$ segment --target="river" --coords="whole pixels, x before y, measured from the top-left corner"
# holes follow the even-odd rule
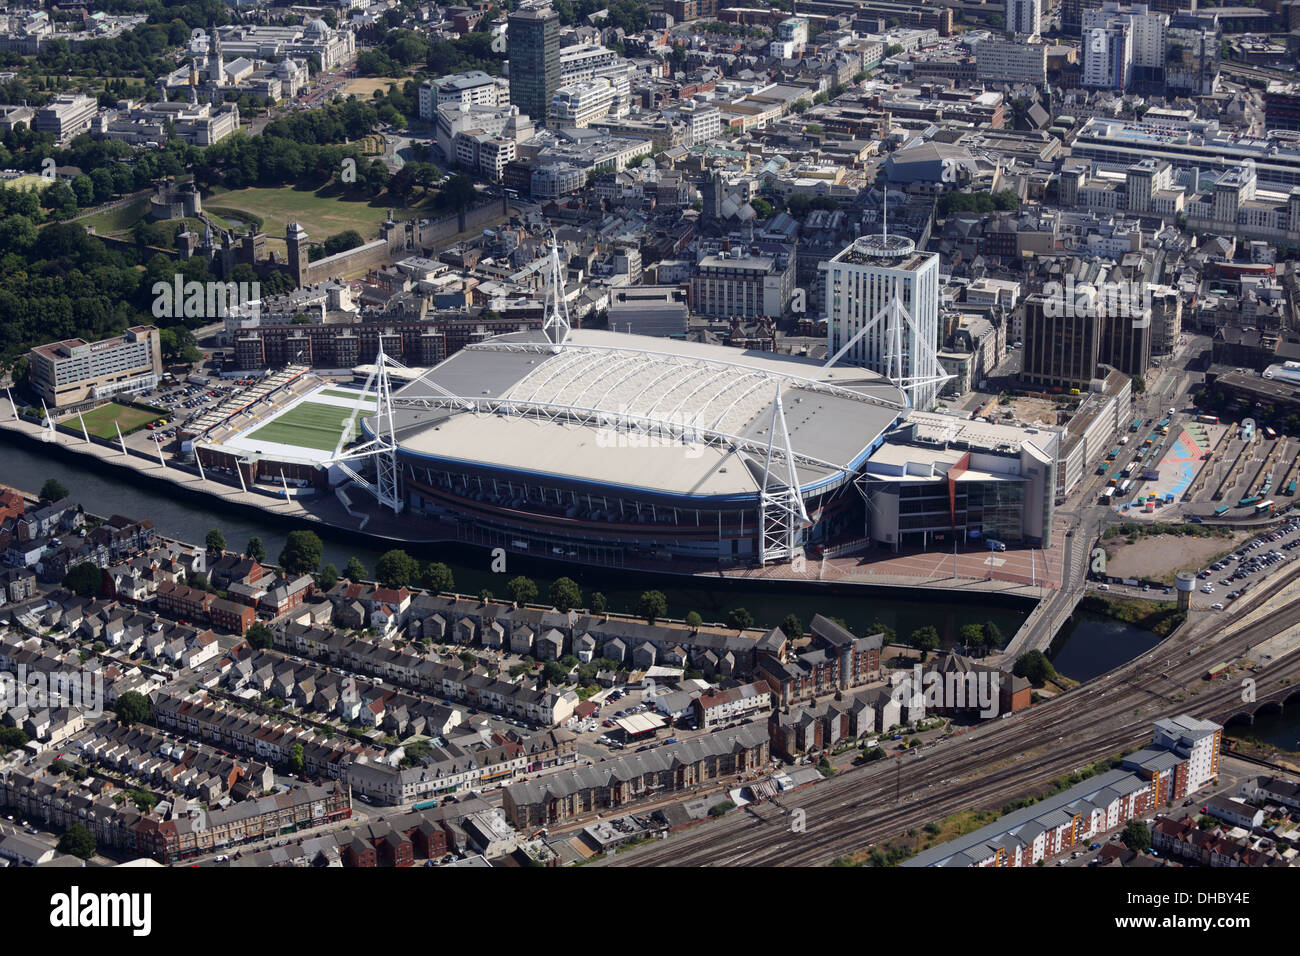
[[[1150,632],[1106,616],[1077,611],[1060,629],[1049,652],[1054,668],[1063,676],[1082,682],[1098,677],[1111,669],[1140,655],[1161,642],[1162,638]]]
[[[1230,724],[1225,731],[1226,736],[1241,739],[1255,739],[1274,747],[1294,753],[1300,753],[1300,709],[1293,708],[1282,713],[1270,712],[1256,715],[1253,725],[1243,722]]]
[[[903,637],[922,625],[934,625],[946,645],[952,643],[965,623],[993,621],[1008,640],[1028,615],[1030,604],[1021,599],[972,594],[969,600],[944,599],[932,592],[843,587],[837,589],[789,583],[694,578],[584,567],[510,555],[507,574],[492,573],[489,552],[457,543],[407,547],[421,561],[439,560],[451,566],[459,592],[475,594],[484,588],[504,597],[506,580],[519,573],[534,579],[544,595],[552,579],[563,574],[576,580],[585,592],[602,591],[611,611],[633,612],[640,593],[652,588],[665,592],[671,617],[680,618],[695,610],[707,621],[722,621],[733,608],[745,607],[760,626],[774,626],[792,612],[807,626],[815,613],[843,619],[851,630],[861,633],[878,620]],[[168,494],[153,487],[138,487],[117,469],[96,470],[80,464],[81,459],[50,458],[25,441],[0,438],[0,482],[35,493],[47,478],[56,477],[87,510],[104,515],[117,513],[136,518],[149,518],[163,536],[200,544],[210,529],[221,529],[229,548],[242,550],[251,536],[260,536],[271,560],[276,560],[293,523],[239,508],[224,508],[207,496]],[[1063,628],[1054,645],[1053,663],[1061,673],[1078,680],[1088,680],[1131,658],[1158,642],[1152,634],[1096,615],[1076,614]],[[324,561],[341,569],[353,555],[372,570],[381,550],[359,535],[313,526],[324,542]]]
[[[507,574],[493,573],[488,551],[456,543],[406,547],[422,561],[439,560],[451,566],[458,591],[474,594],[485,588],[503,597],[507,579],[519,573],[536,580],[543,595],[554,577],[568,575],[587,592],[601,591],[611,610],[631,612],[641,592],[654,587],[666,593],[670,617],[682,617],[694,609],[707,621],[723,620],[731,609],[744,606],[761,626],[773,626],[793,612],[807,625],[815,613],[843,618],[851,630],[860,632],[877,620],[905,635],[922,625],[933,624],[946,642],[954,638],[964,623],[992,620],[1009,639],[1026,617],[1031,606],[1024,600],[979,596],[970,601],[944,600],[919,591],[843,588],[838,590],[788,583],[729,581],[580,567],[510,554]],[[242,550],[251,536],[260,536],[270,559],[275,561],[293,524],[282,519],[237,508],[224,508],[210,497],[167,493],[153,487],[138,487],[117,469],[94,470],[69,459],[47,457],[29,443],[10,438],[0,441],[0,482],[34,493],[48,477],[57,478],[88,511],[104,515],[118,513],[134,518],[149,518],[163,536],[200,544],[210,529],[221,529],[229,548]],[[382,550],[362,536],[313,526],[324,542],[324,561],[341,569],[353,555],[372,570]]]

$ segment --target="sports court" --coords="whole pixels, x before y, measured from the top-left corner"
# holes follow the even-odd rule
[[[343,445],[353,440],[360,431],[359,419],[375,412],[377,399],[374,393],[332,386],[319,388],[295,399],[283,408],[260,420],[241,433],[222,443],[228,448],[264,456],[311,461],[324,461],[332,455],[344,436]]]
[[[1211,447],[1208,442],[1204,448],[1185,428],[1180,431],[1156,467],[1160,477],[1157,481],[1144,483],[1139,486],[1138,495],[1144,497],[1154,493],[1158,501],[1163,501],[1166,495],[1172,494],[1177,501],[1191,485],[1202,464],[1202,459]],[[1130,508],[1131,515],[1149,513]],[[1198,432],[1198,437],[1205,441],[1204,432]]]

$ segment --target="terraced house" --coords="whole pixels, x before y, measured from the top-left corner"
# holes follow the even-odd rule
[[[622,807],[651,796],[687,790],[695,785],[762,768],[770,759],[767,727],[757,723],[637,753],[629,754],[597,764],[514,784],[505,788],[504,806],[508,820],[520,831],[550,825],[584,814]]]

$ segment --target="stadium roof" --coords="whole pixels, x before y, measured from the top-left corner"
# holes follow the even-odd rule
[[[394,395],[394,424],[404,453],[485,469],[498,469],[680,497],[729,497],[754,495],[761,487],[776,394],[780,394],[799,483],[805,492],[843,480],[868,454],[905,408],[902,392],[878,374],[858,368],[824,368],[815,361],[772,353],[605,331],[573,330],[562,347],[552,346],[540,332],[512,333],[469,346]]]

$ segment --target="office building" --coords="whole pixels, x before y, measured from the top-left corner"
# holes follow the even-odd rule
[[[688,330],[689,309],[685,290],[677,286],[631,286],[611,290],[608,314],[609,328],[613,331],[652,336],[683,336]]]
[[[594,122],[608,116],[615,105],[617,94],[613,86],[608,80],[602,78],[583,82],[577,82],[559,87],[554,93],[548,112],[548,119],[551,125],[557,127],[585,128]]]
[[[51,409],[74,405],[115,395],[149,390],[156,385],[162,372],[159,330],[152,326],[132,327],[119,336],[93,343],[77,338],[37,347],[28,353],[31,386]]]
[[[1082,86],[1122,91],[1128,88],[1133,64],[1132,37],[1128,25],[1119,22],[1106,26],[1095,26],[1083,31],[1084,53]]]
[[[794,289],[795,257],[789,253],[770,255],[753,255],[741,250],[724,250],[715,255],[706,255],[699,260],[691,285],[692,311],[702,315],[729,318],[781,317]]]
[[[914,242],[903,237],[883,235],[861,237],[820,267],[826,271],[827,354],[841,363],[866,367],[887,376],[908,394],[914,408],[929,410],[934,402],[945,375],[936,355],[939,342],[939,256],[916,251]]]
[[[45,106],[36,112],[34,123],[35,132],[52,134],[59,144],[63,144],[74,137],[89,130],[98,110],[97,102],[94,98],[80,94],[58,94]]]
[[[1149,302],[1137,301],[1136,284],[1098,281],[1092,284],[1067,282],[1064,288],[1032,295],[1025,300],[1022,380],[1029,384],[1066,389],[1085,390],[1098,374],[1098,365],[1106,364],[1129,376],[1142,376],[1151,362],[1151,312]]]
[[[1050,547],[1060,436],[1055,430],[1026,428],[914,411],[901,420],[863,466],[868,497],[866,534],[876,545],[891,549],[928,548],[955,535],[960,543],[988,539]]]
[[[548,7],[534,9],[521,9],[509,15],[508,26],[510,81],[510,101],[537,123],[544,123],[554,94],[561,84],[561,70],[558,14]]]
[[[1166,31],[1165,72],[1164,79],[1168,95],[1214,95],[1218,86],[1222,45],[1222,36],[1212,10],[1194,14],[1178,13],[1171,16]]]
[[[1040,35],[1042,23],[1042,0],[1007,0],[1006,7],[1006,31],[1012,36],[1023,36],[1034,37]]]
[[[436,116],[436,107],[445,104],[463,104],[469,106],[481,106],[496,107],[508,98],[502,87],[505,82],[480,70],[475,70],[435,79],[430,79],[421,84],[418,95],[419,114],[422,119],[433,120]]]
[[[1166,34],[1170,18],[1167,14],[1149,10],[1146,4],[1126,5],[1106,0],[1100,9],[1084,11],[1082,15],[1082,30],[1085,41],[1085,85],[1103,86],[1103,83],[1090,83],[1088,77],[1088,54],[1093,52],[1092,45],[1099,45],[1095,31],[1100,30],[1115,34],[1121,27],[1127,43],[1121,42],[1117,35],[1112,36],[1107,42],[1111,56],[1123,53],[1129,58],[1121,71],[1112,64],[1106,68],[1107,74],[1122,75],[1128,84],[1149,87],[1163,85],[1166,59]]]
[[[1046,83],[1047,67],[1047,44],[1031,43],[1001,39],[990,39],[975,44],[975,74],[979,80],[998,83],[1008,82],[1015,83],[1025,82],[1040,85]]]

